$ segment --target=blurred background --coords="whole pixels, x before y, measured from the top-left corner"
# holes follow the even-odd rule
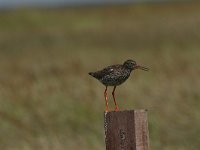
[[[7,1],[0,0],[0,129],[0,149],[5,150],[92,150],[90,149],[101,150],[105,149],[104,138],[104,123],[103,114],[105,107],[103,92],[105,87],[99,82],[88,75],[88,71],[95,71],[108,65],[122,63],[127,59],[134,59],[140,64],[151,68],[148,73],[137,69],[126,82],[117,88],[116,94],[117,100],[121,109],[136,109],[145,108],[149,110],[150,146],[152,150],[200,150],[200,66],[200,3],[193,1],[144,1],[97,1],[67,1],[62,0],[56,1],[7,0]],[[114,109],[111,95],[109,95],[110,101],[110,107]],[[113,88],[109,88],[110,93]]]

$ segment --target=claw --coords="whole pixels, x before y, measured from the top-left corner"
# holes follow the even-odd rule
[[[115,111],[119,111],[118,105],[115,109]]]

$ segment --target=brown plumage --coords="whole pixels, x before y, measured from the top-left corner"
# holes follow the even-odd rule
[[[116,106],[115,109],[117,111],[119,110],[115,99],[115,93],[116,86],[120,85],[121,84],[126,81],[129,77],[131,73],[134,69],[141,69],[146,71],[150,70],[148,68],[137,65],[135,61],[133,60],[127,60],[122,64],[112,65],[105,68],[99,71],[94,72],[90,72],[89,75],[90,75],[97,79],[103,84],[106,86],[106,88],[104,94],[106,102],[106,111],[108,111],[108,104],[107,91],[107,86],[114,86],[113,92],[112,93],[115,105]]]

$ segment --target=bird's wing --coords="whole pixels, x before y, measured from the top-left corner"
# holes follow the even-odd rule
[[[110,66],[107,71],[106,75],[104,77],[108,79],[110,78],[111,79],[116,79],[121,76],[122,72],[122,68],[120,64],[119,66],[117,65],[113,65],[115,66]],[[107,69],[106,67],[105,69]]]
[[[120,68],[118,67],[121,65],[111,65],[113,66],[109,66],[99,71],[95,72],[94,76],[96,77],[94,78],[100,79],[104,78],[106,76],[111,76],[117,72],[116,70]]]

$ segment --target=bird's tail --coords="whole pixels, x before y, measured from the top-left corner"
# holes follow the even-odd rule
[[[92,72],[87,73],[92,76],[94,76],[94,73]]]

